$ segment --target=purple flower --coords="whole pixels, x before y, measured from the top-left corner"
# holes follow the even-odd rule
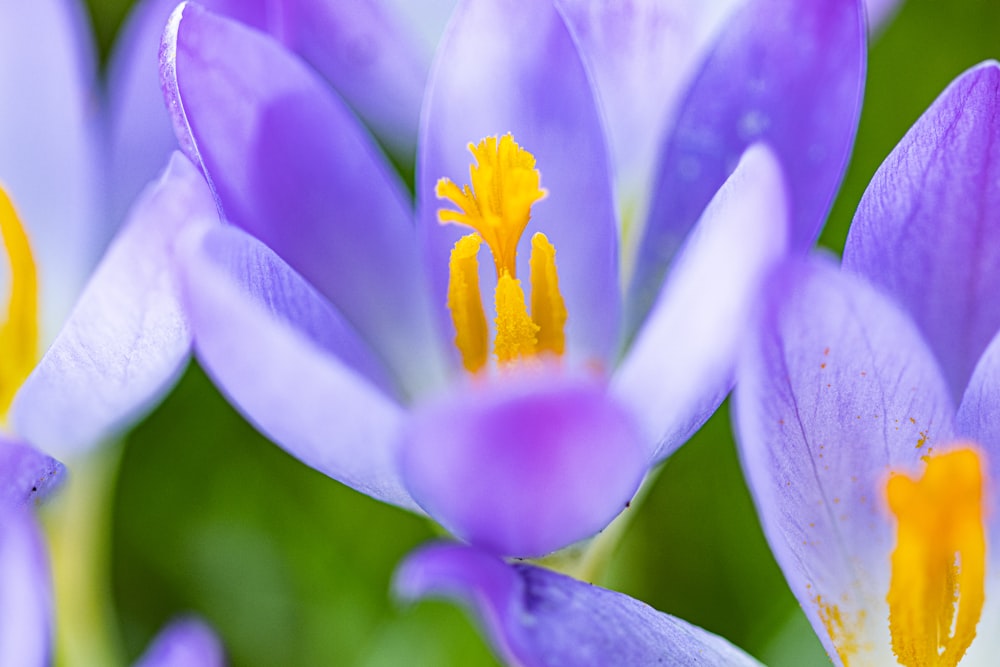
[[[787,248],[811,244],[831,202],[853,139],[863,77],[864,33],[860,5],[849,0],[800,4],[760,0],[712,14],[660,8],[658,16],[706,31],[683,55],[681,79],[641,86],[642,72],[666,70],[645,14],[576,2],[539,3],[493,0],[459,3],[438,48],[422,102],[413,212],[409,194],[355,113],[375,124],[322,69],[317,51],[294,53],[277,40],[189,3],[177,9],[164,36],[162,77],[184,152],[202,168],[229,225],[186,236],[183,267],[186,303],[200,360],[229,397],[261,430],[308,465],[379,499],[428,514],[465,541],[501,554],[541,555],[592,535],[623,510],[649,467],[671,453],[713,412],[730,388],[734,354],[759,278]],[[373,31],[367,53],[374,60],[393,50]],[[654,122],[645,135],[625,113],[629,109]],[[526,224],[534,254],[515,250]],[[307,30],[291,11],[285,29],[295,35]],[[635,104],[595,103],[624,93]],[[633,48],[634,35],[643,35],[647,48]],[[323,49],[322,33],[309,48]]]
[[[739,368],[736,407],[742,461],[769,543],[791,587],[835,664],[994,664],[998,648],[992,631],[1000,618],[997,507],[1000,451],[1000,307],[995,298],[1000,276],[1000,65],[989,61],[962,74],[921,117],[875,175],[853,220],[840,273],[824,258],[787,263],[771,277],[761,326]]]
[[[541,568],[522,563],[508,564],[495,556],[468,547],[437,543],[411,554],[398,571],[394,583],[395,593],[407,602],[430,595],[451,597],[465,604],[477,613],[484,631],[499,657],[508,664],[529,667],[571,665],[579,667],[667,665],[749,667],[759,663],[721,638],[667,614],[661,613],[630,597]]]
[[[139,197],[126,220],[125,208],[145,184],[166,166],[171,149],[124,127],[134,120],[121,110],[134,106],[142,95],[129,85],[128,63],[143,49],[127,36],[117,52],[108,100],[101,96],[95,71],[96,59],[82,5],[72,0],[41,0],[29,3],[5,3],[0,10],[0,95],[6,100],[0,121],[0,226],[4,239],[6,283],[0,337],[0,418],[12,432],[47,451],[65,456],[92,445],[141,413],[170,385],[189,355],[190,334],[179,304],[177,282],[170,267],[177,230],[201,217],[216,217],[214,202],[196,171],[180,157],[169,167],[164,178]],[[97,261],[118,225],[125,219],[123,231],[96,269]],[[155,38],[151,43],[145,74],[155,78]]]

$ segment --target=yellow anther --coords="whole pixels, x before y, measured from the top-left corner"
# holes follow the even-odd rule
[[[494,350],[498,363],[505,364],[535,353],[539,328],[528,315],[523,291],[519,280],[512,278],[510,274],[505,273],[499,278],[495,292],[496,316],[496,337],[494,343]]]
[[[6,320],[0,328],[0,416],[5,416],[14,396],[37,362],[39,353],[38,288],[36,268],[29,241],[12,203],[4,190],[0,187],[0,229],[10,271],[10,290],[6,312]]]
[[[491,249],[499,281],[505,270],[512,278],[516,278],[516,259],[518,242],[530,218],[532,205],[546,195],[545,190],[540,188],[540,175],[533,155],[519,146],[509,133],[499,138],[489,137],[468,146],[476,161],[470,168],[471,185],[461,189],[449,179],[443,178],[438,181],[435,192],[438,198],[451,200],[460,210],[440,209],[438,215],[440,223],[454,223],[469,227],[479,233]]]
[[[555,249],[543,233],[536,233],[532,238],[532,251],[530,259],[531,297],[531,316],[538,328],[536,352],[562,355],[565,349],[565,324],[568,317],[564,301],[559,289],[555,260]]]
[[[907,667],[953,667],[958,664],[975,637],[984,601],[985,563],[985,533],[983,521],[983,478],[980,455],[969,446],[928,457],[924,476],[917,481],[901,474],[892,475],[887,484],[888,504],[897,521],[897,543],[891,559],[892,573],[887,599],[893,651],[901,664]]]
[[[449,265],[450,273],[447,304],[456,330],[455,344],[461,354],[464,367],[470,372],[475,372],[484,366],[488,357],[487,325],[480,292],[478,270],[478,254],[482,239],[476,234],[470,234],[461,238],[453,248]]]

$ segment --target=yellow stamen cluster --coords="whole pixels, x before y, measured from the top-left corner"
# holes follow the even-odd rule
[[[499,363],[504,364],[540,353],[562,354],[565,346],[564,330],[567,314],[558,284],[554,247],[543,234],[537,233],[532,238],[531,273],[531,315],[527,310],[521,282],[516,276],[517,245],[530,219],[532,205],[545,196],[533,155],[521,148],[508,133],[500,138],[489,137],[469,147],[475,159],[470,168],[471,186],[460,188],[449,179],[441,179],[436,186],[437,197],[453,202],[459,210],[441,209],[438,213],[439,221],[471,227],[475,232],[460,239],[453,248],[449,268],[448,305],[456,332],[455,342],[467,370],[474,372],[485,366],[488,355],[488,337],[478,278],[478,252],[482,241],[486,242],[493,256],[497,275],[494,353]]]
[[[36,267],[28,238],[11,201],[5,192],[0,187],[0,229],[10,271],[10,291],[6,311],[6,319],[0,327],[0,415],[5,415],[17,391],[38,361],[39,349],[38,284]]]
[[[917,481],[899,473],[891,477],[887,485],[888,504],[897,521],[897,543],[891,559],[892,573],[887,599],[893,651],[901,664],[910,667],[955,667],[973,641],[984,602],[985,568],[985,534],[983,522],[983,476],[979,454],[973,448],[962,448],[928,457],[924,476]]]

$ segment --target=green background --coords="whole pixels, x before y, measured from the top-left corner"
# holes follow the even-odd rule
[[[436,536],[434,528],[423,520],[360,495],[302,465],[262,438],[225,403],[199,369],[192,367],[168,400],[127,437],[113,507],[111,566],[116,616],[129,659],[135,658],[158,629],[177,613],[194,612],[211,622],[223,638],[232,665],[495,665],[495,661],[464,614],[446,603],[428,602],[407,609],[393,602],[388,591],[394,566],[410,549]],[[730,431],[727,406],[667,464],[624,539],[606,584],[725,636],[769,664],[795,667],[827,662],[769,553],[741,476]],[[984,59],[1000,56],[1000,3],[996,0],[910,0],[872,45],[865,105],[853,160],[821,243],[840,252],[853,212],[873,172],[915,119],[955,75]],[[90,0],[98,40],[105,53],[130,3]]]

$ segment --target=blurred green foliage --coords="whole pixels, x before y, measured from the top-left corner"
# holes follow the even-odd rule
[[[358,494],[299,464],[253,430],[221,398],[201,371],[193,366],[171,397],[128,437],[115,501],[113,559],[115,605],[128,654],[135,657],[166,619],[191,610],[209,620],[221,633],[234,666],[297,665],[493,665],[496,663],[463,613],[441,602],[401,609],[388,595],[393,567],[406,552],[436,535],[427,522]],[[637,513],[608,576],[608,585],[723,635],[774,665],[823,664],[823,656],[767,549],[742,479],[725,408],[667,464],[652,492]],[[995,0],[911,0],[872,46],[865,106],[853,161],[820,243],[839,253],[854,210],[873,172],[910,125],[953,77],[979,61],[1000,56],[1000,3]],[[105,54],[128,7],[129,0],[89,0],[100,47]]]

